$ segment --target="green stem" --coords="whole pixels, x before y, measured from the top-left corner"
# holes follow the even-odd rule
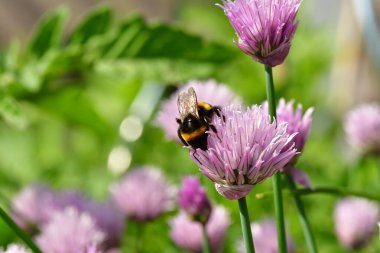
[[[278,171],[273,178],[273,184],[274,202],[276,218],[277,231],[279,250],[280,253],[287,253],[286,236],[285,231],[284,216],[282,196],[281,183],[281,175]],[[276,103],[274,85],[273,78],[272,67],[265,65],[266,89],[268,105],[268,112],[270,116],[272,121],[276,119]]]
[[[211,249],[208,237],[207,235],[206,224],[202,224],[202,247],[203,251],[201,252],[206,253],[211,253]]]
[[[349,190],[345,188],[323,187],[318,187],[320,188],[306,189],[299,189],[295,191],[288,191],[286,190],[282,191],[286,194],[288,194],[292,193],[299,196],[305,195],[322,194],[327,194],[341,196],[354,196],[364,198],[375,201],[380,202],[380,196],[373,194],[365,192],[357,191],[353,190]],[[273,195],[273,192],[267,192],[263,193],[256,194],[256,199],[261,199]]]
[[[139,222],[135,222],[136,226],[136,236],[135,247],[136,251],[134,252],[139,253],[144,252],[143,249],[144,245],[143,232],[144,227],[143,229],[143,224]]]
[[[238,203],[240,212],[240,215],[242,230],[244,241],[246,252],[247,253],[255,253],[251,229],[250,221],[249,217],[248,210],[245,197],[244,197],[240,199],[238,199]]]
[[[301,224],[306,241],[307,246],[310,253],[318,253],[317,248],[310,224],[307,217],[302,201],[299,195],[295,194],[292,194],[293,197],[297,207]],[[297,190],[297,187],[293,179],[290,175],[286,175],[287,182],[290,189],[291,189],[292,193]]]
[[[23,240],[28,247],[35,253],[42,253],[42,252],[29,237],[23,231],[12,219],[0,206],[0,216],[3,220],[15,233],[19,238]]]

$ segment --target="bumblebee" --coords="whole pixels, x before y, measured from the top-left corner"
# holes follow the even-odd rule
[[[178,131],[178,135],[180,139],[184,145],[193,147],[194,149],[199,148],[203,150],[207,150],[207,135],[206,131],[210,129],[215,132],[217,132],[215,128],[211,123],[212,118],[215,113],[220,118],[220,107],[211,105],[205,102],[198,102],[196,94],[193,88],[191,86],[188,90],[183,92],[179,94],[177,102],[180,118],[175,119],[179,125]]]

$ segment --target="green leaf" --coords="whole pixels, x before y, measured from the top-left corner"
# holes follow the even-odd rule
[[[80,23],[74,30],[71,35],[70,43],[77,44],[81,44],[86,43],[90,39],[97,35],[103,34],[110,29],[111,22],[113,17],[110,7],[101,7],[91,11]]]
[[[45,54],[48,50],[52,48],[56,48],[60,46],[62,42],[62,36],[64,25],[69,13],[67,8],[61,7],[45,15],[36,26],[29,45],[29,53],[33,56],[39,58]]]
[[[216,65],[205,62],[195,62],[183,60],[155,59],[134,59],[128,60],[122,59],[124,60],[106,60],[98,61],[95,66],[95,72],[113,78],[117,77],[120,81],[124,80],[144,80],[144,82],[158,82],[171,84],[183,82],[192,79],[202,79],[209,78],[216,69]]]
[[[139,15],[134,14],[129,16],[119,24],[116,28],[112,30],[106,35],[105,42],[108,42],[103,45],[103,54],[108,58],[115,58],[120,57],[123,53],[129,46],[136,36],[144,29],[145,25],[144,19]]]
[[[20,129],[22,129],[26,127],[26,120],[18,104],[14,98],[6,94],[5,93],[4,91],[0,91],[0,116],[9,124]]]
[[[214,62],[220,63],[230,60],[235,57],[236,53],[232,48],[223,45],[219,43],[205,41],[202,37],[190,34],[178,28],[162,23],[147,24],[140,15],[133,15],[124,20],[117,28],[104,35],[103,54],[108,58],[156,58],[178,59],[191,61]]]
[[[152,58],[163,57],[173,59],[183,59],[197,61],[218,62],[230,60],[234,57],[235,52],[230,48],[217,43],[205,41],[202,37],[190,34],[177,28],[161,23],[157,23],[147,26],[146,30],[140,32],[139,37],[135,39],[134,43],[124,52],[124,56],[131,56],[145,58]]]

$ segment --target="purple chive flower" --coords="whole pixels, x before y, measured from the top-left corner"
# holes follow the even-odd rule
[[[35,240],[43,252],[56,253],[75,253],[86,252],[92,248],[90,247],[98,247],[103,241],[105,237],[104,233],[96,225],[94,219],[88,214],[79,212],[76,208],[69,207],[60,212],[55,213],[50,221],[42,226],[41,234]]]
[[[196,177],[187,176],[183,179],[181,188],[179,192],[179,204],[182,210],[184,210],[193,220],[198,221],[205,224],[208,220],[211,212],[211,204],[204,190],[199,181]]]
[[[348,113],[346,116],[344,127],[347,137],[349,144],[360,153],[364,155],[373,153],[380,154],[380,106],[375,103],[370,104],[366,104],[359,106]]]
[[[252,223],[251,228],[252,232],[252,236],[255,243],[255,253],[279,253],[278,246],[278,241],[276,240],[277,236],[276,224],[274,220],[268,219],[262,221],[258,223]],[[294,245],[292,240],[288,235],[286,239],[287,243],[287,253],[294,253],[295,251]],[[245,251],[243,241],[239,247],[239,252],[244,253]]]
[[[191,220],[185,212],[181,212],[169,222],[171,227],[170,236],[177,246],[183,249],[198,253],[198,252],[202,252],[202,225],[198,222]],[[230,223],[230,218],[228,213],[225,208],[219,206],[215,206],[212,210],[209,220],[206,225],[206,229],[212,252],[221,252],[226,231]]]
[[[293,158],[296,154],[296,150],[294,144],[288,145],[293,142],[294,135],[289,135],[286,131],[287,123],[270,123],[270,118],[260,107],[256,106],[246,109],[236,106],[223,107],[221,113],[221,117],[214,117],[212,123],[216,127],[216,132],[210,131],[207,141],[208,149],[204,151],[200,149],[190,151],[193,160],[200,168],[201,172],[214,182],[216,188],[219,193],[229,199],[238,199],[247,195],[251,190],[253,185],[260,183],[286,166]]]
[[[310,188],[311,184],[309,179],[307,175],[302,171],[292,166],[296,163],[299,156],[303,150],[310,131],[312,118],[311,117],[312,111],[313,113],[313,108],[308,108],[303,115],[303,108],[301,104],[296,105],[298,106],[294,110],[294,99],[287,103],[283,98],[281,98],[278,105],[276,110],[278,123],[288,123],[286,130],[289,135],[296,134],[293,140],[298,153],[292,160],[289,165],[283,168],[283,172],[291,175],[295,181],[308,188]],[[268,112],[268,104],[266,100],[263,104],[263,108],[264,112]]]
[[[23,246],[16,244],[11,244],[9,245],[8,246],[6,251],[5,249],[5,251],[0,248],[0,253],[33,253],[30,250]]]
[[[233,104],[241,104],[241,99],[224,84],[219,84],[213,80],[203,81],[194,81],[190,81],[183,86],[168,99],[162,102],[159,112],[155,120],[156,125],[162,128],[165,132],[168,139],[174,140],[181,143],[177,133],[178,125],[174,119],[179,118],[179,114],[177,104],[177,99],[179,94],[183,91],[188,90],[188,88],[193,87],[197,95],[198,101],[210,103],[212,105],[216,105],[221,106]]]
[[[353,249],[357,249],[363,246],[367,243],[374,233],[379,216],[379,208],[376,204],[369,201],[365,199],[360,198],[348,197],[350,198],[345,198],[339,201],[336,205],[334,213],[335,229],[338,238],[342,245],[348,248]]]
[[[105,238],[103,247],[107,249],[111,247],[115,247],[119,246],[120,241],[124,225],[124,217],[120,211],[109,201],[102,203],[98,203],[84,197],[81,193],[72,190],[54,191],[46,186],[35,184],[24,189],[12,200],[12,216],[21,227],[28,231],[43,224],[48,223],[56,213],[61,212],[68,207],[74,208],[80,212],[84,212],[91,216],[97,225],[105,234]]]
[[[225,0],[222,7],[226,15],[234,29],[238,37],[238,41],[233,41],[243,52],[250,56],[255,60],[263,64],[273,67],[282,63],[289,53],[291,42],[298,24],[295,20],[300,4],[300,0],[234,0],[236,1]]]
[[[25,188],[20,192],[12,199],[11,210],[11,216],[20,227],[27,231],[33,230],[33,227],[37,226],[43,222],[47,220],[47,218],[43,212],[41,207],[45,206],[46,199],[50,198],[53,194],[51,190],[47,187],[43,185],[35,184]]]
[[[175,194],[174,188],[169,185],[166,179],[159,169],[157,169],[150,167],[140,167],[142,168],[137,168],[128,173],[122,180],[111,187],[111,193],[116,204],[125,215],[130,218],[142,221],[152,220],[164,212],[170,210],[173,205],[173,198]]]
[[[112,201],[108,201],[101,203],[90,201],[82,211],[88,213],[94,220],[97,227],[104,232],[105,237],[102,244],[102,248],[108,249],[120,246],[122,234],[124,229],[125,222],[124,220],[124,216],[119,209],[118,210]]]

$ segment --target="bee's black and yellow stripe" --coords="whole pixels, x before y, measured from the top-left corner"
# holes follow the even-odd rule
[[[213,114],[216,108],[205,102],[197,102],[197,107],[198,113],[197,117],[191,114],[187,115],[180,125],[178,132],[179,137],[185,145],[189,145],[195,148],[200,148],[205,151],[207,147],[207,133],[206,133],[209,129],[209,124],[211,120]]]

